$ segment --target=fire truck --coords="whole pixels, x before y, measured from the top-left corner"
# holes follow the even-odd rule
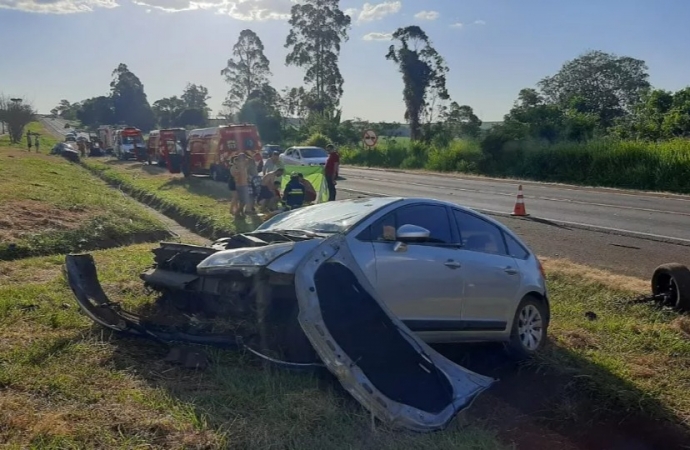
[[[115,130],[110,126],[103,125],[99,127],[97,131],[98,138],[100,141],[101,146],[105,151],[107,153],[112,153],[113,151],[114,134]]]
[[[188,142],[182,163],[181,170],[185,177],[195,174],[201,174],[210,175],[213,180],[220,181],[226,181],[229,176],[229,169],[231,158],[240,153],[244,153],[252,157],[261,150],[261,141],[256,125],[245,123],[191,130],[188,135]]]
[[[147,146],[149,165],[155,161],[160,167],[166,167],[172,173],[181,173],[181,165],[187,141],[187,133],[185,129],[181,128],[170,129],[154,130],[150,132],[147,141]]]

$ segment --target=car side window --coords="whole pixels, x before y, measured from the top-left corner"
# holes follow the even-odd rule
[[[502,231],[496,226],[472,214],[462,211],[454,209],[453,214],[455,218],[463,247],[466,250],[498,255],[507,255],[506,246],[503,237]]]
[[[390,213],[377,221],[366,230],[359,237],[360,240],[368,241],[381,242],[386,241],[391,242],[395,241],[396,235],[396,222],[394,213]]]
[[[432,205],[416,205],[403,207],[395,211],[396,219],[396,229],[403,225],[415,225],[424,228],[430,231],[430,243],[443,244],[453,244],[453,235],[447,210],[444,206]]]
[[[515,239],[507,233],[503,233],[507,245],[508,253],[511,257],[519,259],[523,259],[523,260],[528,258],[530,253]]]

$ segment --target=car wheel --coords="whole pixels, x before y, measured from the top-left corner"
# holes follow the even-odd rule
[[[547,309],[544,302],[533,296],[529,295],[522,299],[516,311],[513,321],[510,338],[508,345],[508,350],[511,355],[517,359],[525,359],[530,358],[541,351],[546,342],[549,317]]]
[[[675,263],[660,265],[654,272],[652,278],[652,293],[656,296],[662,297],[665,303],[681,312],[686,311],[690,311],[690,270],[685,266]]]

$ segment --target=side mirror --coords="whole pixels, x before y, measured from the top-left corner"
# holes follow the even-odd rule
[[[399,227],[396,232],[396,240],[401,242],[420,241],[424,241],[430,237],[430,231],[422,227],[414,225],[406,224]]]

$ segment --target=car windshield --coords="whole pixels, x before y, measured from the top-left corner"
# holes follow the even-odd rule
[[[311,147],[307,148],[303,148],[299,150],[303,158],[316,158],[327,157],[328,153],[324,149],[317,147]]]
[[[374,211],[398,200],[392,197],[376,197],[323,203],[298,209],[277,215],[258,227],[256,231],[283,230],[302,230],[320,233],[333,233],[344,232]]]
[[[136,144],[143,143],[143,140],[141,136],[123,136],[122,140],[123,144]]]

